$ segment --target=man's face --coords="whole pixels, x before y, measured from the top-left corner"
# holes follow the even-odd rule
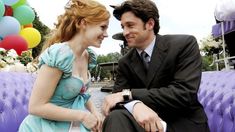
[[[121,25],[123,29],[123,34],[127,42],[129,47],[134,47],[140,49],[145,49],[147,44],[149,43],[148,39],[149,39],[153,27],[151,25],[150,26],[148,21],[146,24],[140,19],[141,18],[136,17],[133,13],[129,11],[122,14],[121,19]]]

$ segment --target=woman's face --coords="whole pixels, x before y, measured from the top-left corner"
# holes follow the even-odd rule
[[[86,26],[84,38],[86,42],[87,40],[88,46],[93,46],[98,48],[100,47],[102,42],[105,37],[108,37],[107,30],[109,22],[109,20],[105,21],[103,21],[97,24],[87,24]]]

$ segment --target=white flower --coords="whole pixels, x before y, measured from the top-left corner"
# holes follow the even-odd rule
[[[0,59],[0,68],[4,68],[7,64],[6,62]]]
[[[222,40],[220,39],[216,39],[212,37],[214,36],[210,35],[202,39],[200,44],[199,46],[201,51],[203,51],[207,53],[211,54],[215,52],[215,49],[217,49],[217,51],[220,50],[222,50]]]
[[[5,52],[7,51],[3,48],[0,48],[0,52]]]
[[[32,53],[29,51],[25,52],[20,56],[19,57],[15,50],[11,49],[12,50],[6,50],[2,48],[0,48],[0,70],[9,71],[14,71],[29,72],[33,72],[37,70],[38,68],[32,64],[31,65],[33,66],[28,65],[28,69],[25,68],[27,67],[23,65],[25,65],[32,61],[32,59],[33,59],[31,55]]]
[[[27,71],[30,72],[36,72],[38,68],[36,64],[31,62],[27,64],[26,67]]]
[[[26,72],[26,68],[23,64],[19,63],[15,63],[14,65],[10,65],[9,67],[9,71],[18,72]]]
[[[12,57],[6,56],[8,57],[4,57],[4,60],[9,64],[14,64],[15,60],[13,57]]]
[[[14,49],[12,49],[7,52],[7,56],[9,56],[13,58],[17,58],[18,56],[18,55]]]

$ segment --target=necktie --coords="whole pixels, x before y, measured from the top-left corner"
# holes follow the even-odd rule
[[[149,64],[150,59],[149,61],[150,57],[145,51],[142,51],[141,54],[142,61],[146,70],[148,70]]]

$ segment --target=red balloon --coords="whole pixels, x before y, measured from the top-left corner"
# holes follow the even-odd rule
[[[5,11],[4,16],[13,16],[13,10],[11,6],[9,6],[5,5]]]
[[[7,36],[1,41],[0,48],[3,48],[7,50],[14,49],[17,53],[20,56],[22,52],[22,51],[26,51],[28,49],[28,45],[26,40],[22,37],[19,35],[9,35]]]

